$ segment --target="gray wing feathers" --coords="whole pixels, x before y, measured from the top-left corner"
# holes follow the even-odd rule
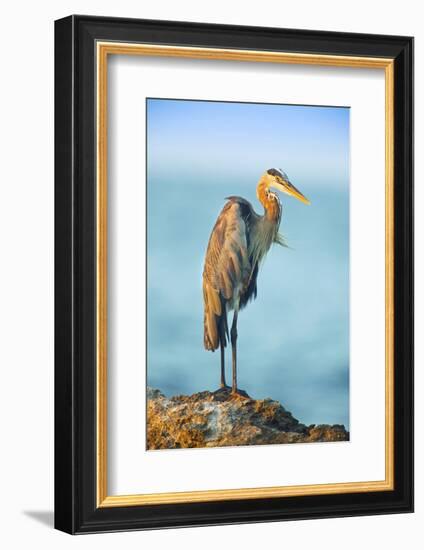
[[[220,338],[220,332],[226,324],[226,303],[232,301],[235,297],[235,292],[239,292],[242,284],[249,276],[251,269],[248,253],[248,230],[243,212],[243,206],[232,198],[225,206],[219,216],[211,234],[207,249],[203,274],[204,322],[204,344],[206,349],[213,350],[218,349]]]

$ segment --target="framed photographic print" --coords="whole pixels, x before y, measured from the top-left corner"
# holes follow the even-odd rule
[[[55,304],[55,525],[59,530],[78,533],[404,512],[413,510],[413,250],[413,136],[413,38],[404,37],[77,16],[56,21],[55,29]]]

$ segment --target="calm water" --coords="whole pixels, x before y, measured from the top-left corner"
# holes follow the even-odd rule
[[[347,179],[329,187],[305,176],[299,180],[290,175],[298,188],[312,201],[311,206],[305,206],[291,197],[281,196],[283,215],[280,230],[285,236],[291,249],[272,247],[259,275],[257,300],[251,303],[239,316],[239,386],[255,398],[269,397],[278,400],[303,423],[349,423],[349,200]],[[192,174],[166,175],[150,171],[148,185],[148,383],[168,395],[218,389],[220,366],[219,351],[212,353],[203,349],[203,327],[202,274],[204,254],[212,227],[228,195],[240,195],[251,201],[257,211],[263,213],[255,197],[256,180],[261,174],[254,174],[253,179],[200,174],[194,180]],[[230,348],[227,348],[227,380],[231,379]]]

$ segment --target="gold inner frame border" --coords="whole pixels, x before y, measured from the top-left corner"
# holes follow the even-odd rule
[[[96,164],[97,216],[96,229],[97,237],[96,272],[97,276],[96,315],[97,324],[96,347],[96,374],[97,388],[96,433],[97,507],[115,507],[265,498],[383,491],[394,490],[394,178],[394,60],[390,58],[380,58],[245,50],[157,45],[150,44],[97,41],[96,46],[97,78],[96,100],[97,104],[97,118],[96,123],[97,137]],[[385,277],[385,480],[374,481],[230,489],[161,493],[118,495],[109,496],[107,489],[107,269],[107,80],[107,64],[109,55],[127,55],[205,59],[344,67],[384,69],[385,75]]]

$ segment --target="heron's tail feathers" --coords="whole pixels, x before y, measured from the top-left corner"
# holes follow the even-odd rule
[[[219,292],[214,289],[211,285],[204,281],[203,287],[204,307],[204,345],[207,350],[213,351],[218,348],[219,344],[218,320],[221,314],[221,301],[219,296]]]
[[[219,340],[217,326],[215,320],[211,319],[210,315],[207,315],[205,311],[204,320],[204,345],[205,349],[211,351],[215,351],[219,346]]]
[[[205,282],[203,286],[204,306],[204,346],[206,350],[215,351],[219,346],[221,341],[223,341],[225,347],[228,337],[228,330],[226,310],[225,304],[219,292],[210,285]]]

